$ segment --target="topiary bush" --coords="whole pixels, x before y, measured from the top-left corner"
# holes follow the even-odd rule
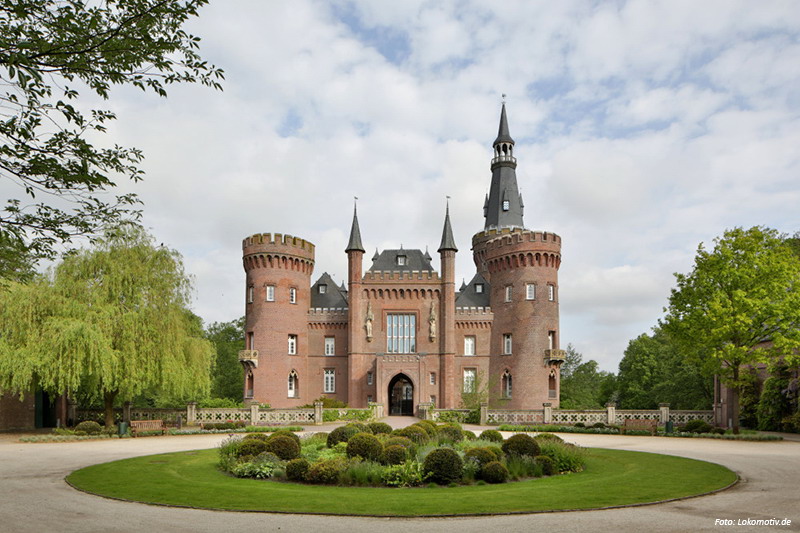
[[[265,445],[265,451],[273,453],[281,459],[287,461],[297,458],[300,454],[300,447],[299,443],[287,435],[278,435],[272,437],[264,443]],[[254,443],[258,441],[250,441]]]
[[[264,441],[268,440],[269,436],[269,435],[262,433],[250,433],[244,436],[244,440],[249,440],[251,439]]]
[[[429,428],[429,426],[423,425],[419,423],[416,423],[406,427],[411,427],[420,429],[421,430],[426,434],[427,438],[427,440],[431,440],[429,439],[436,434],[436,431]]]
[[[503,464],[498,461],[492,461],[483,466],[480,472],[480,478],[489,483],[503,483],[508,479],[509,473],[508,469]]]
[[[712,431],[712,426],[706,422],[702,420],[691,420],[685,424],[684,429],[686,432],[697,433],[708,433]]]
[[[515,434],[503,443],[502,448],[503,452],[508,455],[525,455],[533,457],[540,454],[540,448],[538,443],[530,436],[523,434]]]
[[[83,421],[76,425],[74,429],[76,432],[80,431],[85,433],[87,435],[99,435],[102,431],[103,427],[98,423],[94,421]]]
[[[427,432],[421,428],[412,426],[408,426],[408,427],[392,431],[392,435],[396,435],[406,437],[416,444],[422,444],[426,443],[429,439]]]
[[[357,429],[357,433],[366,432],[370,432],[370,430],[367,424],[359,422],[351,422],[345,425],[352,427]]]
[[[481,468],[485,465],[491,462],[496,462],[499,460],[492,451],[484,447],[477,447],[466,450],[465,454],[465,460],[474,460]]]
[[[327,446],[332,449],[338,442],[346,442],[354,435],[360,431],[358,429],[350,425],[347,425],[336,428],[328,434],[327,441]]]
[[[404,447],[407,451],[411,451],[416,447],[412,440],[407,437],[396,435],[388,438],[384,443],[384,448],[395,445],[399,445]]]
[[[293,481],[304,481],[307,473],[310,467],[309,461],[303,457],[299,457],[290,461],[286,464],[286,475],[288,480]]]
[[[503,442],[503,438],[501,433],[497,430],[489,429],[490,430],[485,430],[480,434],[479,439],[484,440],[495,442]]]
[[[347,469],[348,463],[346,458],[340,456],[318,461],[311,465],[308,470],[305,477],[308,482],[318,484],[333,484],[337,483],[340,475]]]
[[[557,435],[550,433],[540,433],[534,437],[535,439],[541,441],[546,440],[562,442],[563,444],[564,440],[562,438]]]
[[[388,434],[392,432],[392,428],[389,424],[382,422],[373,422],[368,425],[369,430],[374,434]]]
[[[280,436],[286,436],[293,439],[301,447],[301,441],[298,435],[291,431],[282,429],[274,432],[271,435],[267,436],[267,440]]]
[[[348,457],[360,457],[366,460],[373,461],[378,461],[383,451],[383,447],[380,441],[372,433],[366,432],[354,434],[349,440],[348,439],[346,453]]]
[[[433,449],[425,458],[423,465],[423,472],[430,480],[440,484],[447,484],[460,481],[462,477],[463,461],[456,451],[450,448],[442,448]]]
[[[447,425],[439,428],[439,438],[440,442],[459,442],[464,439],[463,431],[456,427]]]
[[[388,465],[396,465],[403,464],[408,457],[408,452],[407,448],[401,445],[391,445],[386,447],[385,447],[382,453],[380,463]]]
[[[438,427],[436,423],[430,420],[421,420],[416,424],[426,427],[427,431],[431,436],[435,436],[438,432]]]
[[[594,428],[599,429],[603,429],[607,426],[602,422],[597,422],[590,427]]]
[[[535,456],[536,463],[541,465],[543,475],[547,476],[553,476],[556,472],[556,467],[555,463],[551,457],[543,455]]]
[[[267,442],[257,439],[249,439],[245,440],[243,439],[239,445],[236,453],[237,457],[241,458],[246,456],[250,456],[254,457],[267,450]]]
[[[505,455],[503,452],[502,448],[499,446],[493,445],[492,445],[484,447],[488,450],[493,453],[498,461],[502,461]]]

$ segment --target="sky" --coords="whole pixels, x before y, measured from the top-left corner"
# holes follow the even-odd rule
[[[118,114],[104,141],[143,149],[146,178],[139,184],[121,183],[122,190],[137,192],[144,202],[143,221],[158,241],[179,251],[195,281],[194,311],[207,322],[234,320],[244,314],[245,278],[241,260],[241,239],[254,233],[275,232],[299,236],[316,244],[316,264],[312,282],[325,271],[339,282],[346,278],[346,247],[356,195],[367,270],[375,248],[430,248],[436,266],[447,195],[457,247],[457,280],[470,279],[475,271],[470,251],[471,235],[483,229],[482,205],[490,184],[490,162],[503,93],[518,162],[517,176],[525,204],[525,227],[559,234],[563,240],[559,285],[562,348],[569,343],[604,370],[615,371],[629,341],[658,324],[677,272],[689,272],[699,243],[709,245],[729,227],[763,225],[791,234],[800,228],[800,10],[794,1],[468,1],[306,1],[215,0],[187,28],[201,38],[200,55],[226,71],[223,92],[200,86],[174,86],[166,99],[130,88],[116,88],[104,106]]]

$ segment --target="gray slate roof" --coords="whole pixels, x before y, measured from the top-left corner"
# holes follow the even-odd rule
[[[376,257],[373,257],[373,263],[368,271],[433,271],[429,255],[418,249],[394,249],[392,250],[385,250],[379,253],[376,250]],[[406,256],[405,265],[398,265],[397,256]]]
[[[438,251],[439,252],[446,250],[458,251],[456,246],[450,221],[449,212],[449,204],[446,210],[446,215],[443,230],[441,242]]]
[[[354,206],[354,212],[349,241],[345,252],[354,251],[358,251],[365,252],[362,242],[361,238],[360,229],[357,217],[357,210]]]
[[[498,135],[493,144],[497,144],[503,142],[514,143],[514,141],[510,136],[505,107],[505,103],[503,103],[502,106],[500,122],[499,126]]]
[[[476,274],[465,288],[462,285],[462,290],[456,296],[456,307],[490,307],[490,285],[483,277],[480,273]],[[483,292],[479,294],[476,290],[477,284],[483,284]]]
[[[327,272],[324,272],[317,281],[311,288],[311,308],[348,308],[348,303],[345,291],[344,294],[340,288]],[[325,286],[325,292],[320,294],[320,286]]]

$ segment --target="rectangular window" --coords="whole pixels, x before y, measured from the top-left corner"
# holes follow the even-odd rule
[[[296,355],[297,353],[297,335],[289,335],[288,338],[288,354],[291,355]]]
[[[255,350],[254,343],[254,333],[252,332],[248,332],[247,337],[247,349],[251,350]]]
[[[557,345],[556,340],[556,332],[554,331],[549,331],[548,336],[548,346],[550,350],[555,350]]]
[[[321,294],[325,294],[327,290],[327,285],[323,284],[318,286],[318,293]]]
[[[291,372],[288,378],[288,397],[293,398],[297,397],[297,376],[295,372]]]
[[[476,378],[476,369],[464,369],[463,374],[463,391],[467,393],[471,393],[475,392]]]
[[[476,341],[476,336],[464,336],[464,356],[472,356],[476,353],[475,349]]]
[[[368,395],[367,397],[367,401],[368,405],[372,403],[373,403],[373,397],[372,395]]]
[[[436,375],[434,372],[430,372],[429,377],[429,381],[430,385],[435,385],[436,383]]]
[[[397,265],[400,266],[405,266],[407,257],[406,256],[398,255],[397,258]]]
[[[512,287],[513,286],[509,285],[505,287],[505,302],[511,302],[512,300]]]
[[[526,284],[526,299],[529,300],[534,300],[535,298],[535,288],[536,288],[535,284]]]
[[[548,285],[548,297],[549,301],[554,301],[555,299],[555,289],[554,285]]]
[[[266,301],[273,302],[275,298],[275,286],[273,285],[267,285],[266,288]]]
[[[503,353],[504,355],[508,355],[512,354],[512,335],[510,334],[504,334],[503,337]]]
[[[247,295],[247,303],[251,303],[253,302],[254,294],[254,288],[251,284],[251,286],[248,286]]]
[[[324,352],[326,356],[331,356],[335,355],[335,337],[325,337],[324,342]]]
[[[482,294],[484,291],[484,285],[481,283],[476,283],[475,286],[475,292],[478,294]]]
[[[387,353],[414,353],[416,350],[415,336],[416,332],[416,314],[387,314]]]
[[[429,398],[431,405],[432,403],[432,408],[435,408],[436,402],[436,397],[435,395],[431,395]]]
[[[335,393],[335,369],[324,369],[324,393]]]
[[[289,293],[289,299],[291,304],[296,304],[297,296],[297,289],[295,288],[290,288]]]
[[[372,372],[368,372],[367,375],[367,384],[369,385],[373,385],[373,374]]]

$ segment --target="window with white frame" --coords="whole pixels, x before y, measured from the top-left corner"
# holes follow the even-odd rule
[[[429,375],[429,381],[430,385],[435,385],[436,383],[436,376],[435,372],[430,372]]]
[[[549,331],[548,334],[548,346],[550,350],[555,350],[557,345],[556,340],[556,332],[554,331]]]
[[[331,337],[325,337],[324,342],[324,352],[326,356],[331,356],[335,355],[335,337],[329,336]]]
[[[476,283],[475,286],[475,292],[478,294],[482,294],[484,291],[484,284],[482,283]]]
[[[398,255],[396,258],[397,265],[400,266],[406,266],[407,262],[407,256],[403,255]]]
[[[288,377],[288,398],[298,398],[298,377],[296,371],[292,370]]]
[[[512,398],[512,377],[509,371],[507,369],[502,377],[501,382],[501,391],[504,398]]]
[[[327,285],[323,284],[322,284],[318,286],[318,293],[321,294],[325,294],[327,291]]]
[[[503,200],[502,205],[503,212],[504,211],[509,211],[510,207],[510,201],[508,200]]]
[[[296,355],[297,353],[297,335],[291,334],[289,335],[288,336],[288,354],[291,355]]]
[[[295,288],[290,288],[289,293],[289,300],[291,304],[296,304],[297,302],[297,289]]]
[[[509,334],[503,334],[503,354],[508,355],[512,354],[512,334],[508,333]]]
[[[251,350],[255,350],[254,343],[254,332],[248,332],[247,337],[247,349]]]
[[[324,393],[335,393],[335,369],[324,369]]]
[[[267,285],[266,288],[266,293],[265,300],[269,302],[273,302],[275,299],[275,286],[273,285]]]
[[[368,372],[367,375],[367,385],[373,385],[374,377],[373,379],[373,374],[372,372]]]
[[[512,286],[508,284],[505,288],[505,302],[511,302],[512,300]]]
[[[463,369],[463,391],[467,393],[474,393],[476,386],[476,369]]]
[[[555,289],[554,285],[548,285],[548,300],[550,301],[554,301],[555,299]]]
[[[372,403],[373,403],[373,397],[372,395],[368,395],[367,397],[367,401],[368,405]]]
[[[535,284],[531,283],[527,284],[526,285],[526,299],[529,300],[534,300],[535,298],[536,288]]]
[[[254,294],[254,286],[250,285],[247,290],[247,303],[251,303],[253,302]]]
[[[414,353],[416,350],[416,314],[387,314],[387,353]]]
[[[464,356],[472,356],[476,354],[476,336],[464,336]]]

